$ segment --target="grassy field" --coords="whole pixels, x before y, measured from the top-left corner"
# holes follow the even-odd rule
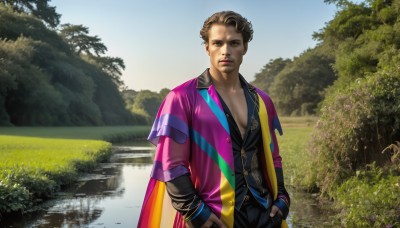
[[[281,154],[285,178],[285,183],[294,187],[307,188],[312,187],[313,184],[310,176],[307,176],[307,171],[311,168],[308,161],[310,156],[307,152],[308,143],[311,138],[312,131],[317,119],[316,117],[283,117],[280,118],[283,130],[283,136],[277,136]]]
[[[109,141],[107,142],[121,141],[147,137],[150,130],[150,126],[101,126],[99,127],[0,127],[0,135],[33,137],[48,138],[73,139],[91,139]]]
[[[99,161],[108,159],[111,155],[111,146],[110,142],[141,138],[145,138],[150,130],[149,126],[121,126],[119,127],[6,127],[0,128],[0,213],[29,210],[34,201],[49,197],[63,185],[73,182],[78,176],[80,172],[94,168]]]

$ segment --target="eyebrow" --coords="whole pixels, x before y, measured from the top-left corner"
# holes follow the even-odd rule
[[[221,42],[224,40],[220,39],[212,39],[211,42]],[[233,40],[228,40],[228,42],[232,42],[235,41],[239,42],[242,40],[240,39],[231,39]]]

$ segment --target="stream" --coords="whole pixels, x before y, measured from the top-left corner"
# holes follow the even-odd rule
[[[6,223],[0,223],[0,227],[102,227],[118,227],[129,228],[136,227],[148,181],[151,170],[154,148],[149,142],[132,142],[117,145],[113,145],[114,154],[109,163],[101,163],[100,166],[89,174],[83,175],[75,184],[61,192],[57,193],[55,199],[47,201],[40,206],[42,210],[13,220]],[[289,188],[292,200],[291,210],[287,220],[289,227],[321,227],[322,224],[326,223],[328,218],[323,209],[311,194],[297,191]]]

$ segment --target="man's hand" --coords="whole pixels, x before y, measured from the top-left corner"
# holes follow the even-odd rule
[[[276,215],[277,211],[278,213],[282,218],[283,216],[283,214],[277,206],[273,205],[270,213],[270,217],[274,217]]]
[[[212,228],[210,227],[215,228],[217,227],[222,228],[226,228],[226,227],[223,222],[219,219],[218,218],[215,214],[211,213],[211,214],[208,219],[202,226],[201,228]]]

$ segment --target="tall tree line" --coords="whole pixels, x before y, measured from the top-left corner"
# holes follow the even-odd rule
[[[315,47],[307,50],[298,56],[291,59],[285,59],[281,58],[271,59],[263,68],[260,72],[255,75],[255,80],[251,83],[267,92],[273,99],[276,107],[281,115],[288,116],[313,115],[318,114],[318,106],[325,96],[325,90],[328,86],[332,85],[336,78],[335,72],[332,66],[334,62],[335,58],[324,44],[320,44]]]
[[[123,60],[118,57],[104,56],[107,49],[99,37],[89,35],[89,29],[81,25],[75,25],[67,24],[59,26],[59,20],[61,15],[56,12],[55,7],[49,6],[48,0],[1,0],[0,5],[0,125],[112,125],[144,123],[139,117],[128,110],[120,92],[125,87],[120,77],[125,66]]]
[[[339,10],[335,17],[320,31],[313,35],[334,54],[335,60],[333,67],[338,78],[326,92],[326,98],[321,105],[321,117],[312,145],[312,152],[315,158],[335,162],[326,166],[318,174],[320,187],[328,193],[334,184],[343,180],[347,176],[353,174],[357,169],[364,168],[372,163],[381,166],[387,165],[389,155],[381,152],[387,147],[396,147],[396,141],[400,141],[400,17],[400,0],[369,0],[358,4],[343,0],[326,0],[325,2],[337,4]]]

